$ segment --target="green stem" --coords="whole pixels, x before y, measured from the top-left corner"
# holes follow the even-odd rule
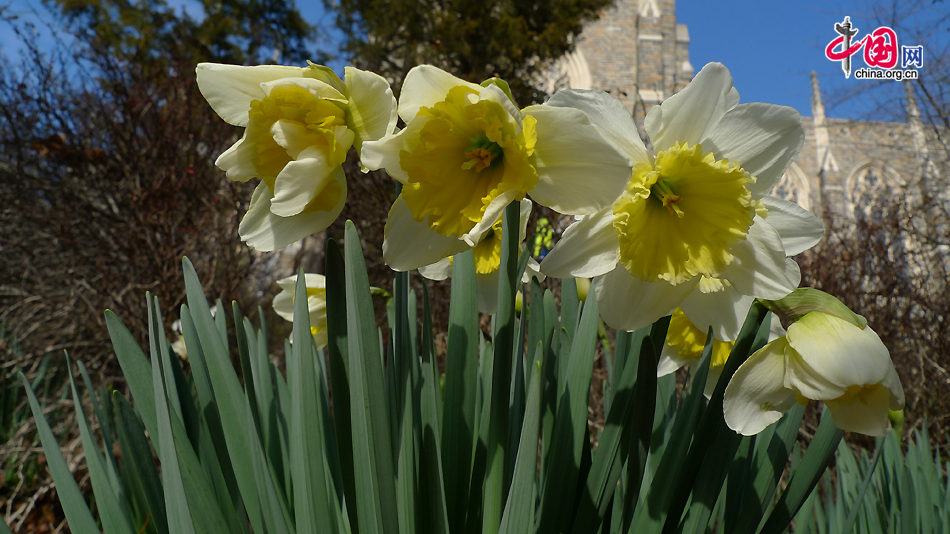
[[[520,216],[520,204],[515,200],[506,209],[503,220],[502,244],[498,296],[498,302],[493,343],[493,365],[488,448],[488,471],[484,489],[483,534],[497,534],[510,483],[506,475],[505,460],[508,438],[509,401],[511,377],[511,363],[515,324],[514,306],[516,286]]]

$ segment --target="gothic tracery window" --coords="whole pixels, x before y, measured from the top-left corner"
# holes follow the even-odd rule
[[[893,217],[890,211],[896,204],[890,201],[892,192],[885,175],[886,170],[876,165],[867,165],[852,173],[848,184],[850,201],[853,215],[855,219],[872,223],[880,223]]]
[[[773,189],[771,195],[797,204],[807,210],[810,210],[810,187],[801,169],[797,165],[792,164]]]

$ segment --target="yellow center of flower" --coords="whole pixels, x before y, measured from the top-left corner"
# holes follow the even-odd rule
[[[409,177],[409,183],[403,187],[402,195],[417,221],[427,218],[430,229],[444,236],[465,234],[480,222],[488,205],[501,194],[512,190],[517,191],[516,199],[521,200],[538,182],[537,172],[530,160],[536,140],[535,119],[529,116],[523,119],[521,129],[501,104],[488,100],[479,100],[474,89],[459,86],[450,90],[445,100],[430,107],[422,107],[414,121],[425,120],[412,149],[400,151],[400,165]]]
[[[690,145],[683,143],[657,154],[654,166],[644,162],[636,165],[623,194],[613,205],[614,227],[620,242],[620,263],[635,277],[649,281],[664,280],[675,285],[689,280],[698,275],[717,277],[733,259],[730,249],[734,243],[745,238],[756,211],[747,187],[756,180],[740,167],[725,160],[716,160],[712,153],[703,154],[701,145]]]
[[[694,325],[681,309],[677,308],[674,312],[671,319],[666,340],[667,345],[677,351],[681,358],[699,360],[707,340],[707,334]],[[710,369],[724,366],[735,343],[727,342],[713,338],[713,351],[710,363]]]
[[[267,185],[273,195],[277,177],[287,164],[297,159],[303,151],[316,147],[328,167],[337,167],[343,163],[355,136],[346,126],[344,109],[335,102],[315,96],[309,90],[290,84],[274,88],[268,97],[251,102],[245,142],[254,148],[253,164],[258,174]],[[336,206],[343,192],[341,185],[334,180],[329,180],[323,190],[316,193],[314,198],[302,212],[306,213],[319,210],[326,211]]]

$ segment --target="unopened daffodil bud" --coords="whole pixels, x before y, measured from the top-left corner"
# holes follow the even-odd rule
[[[588,278],[582,278],[576,278],[576,285],[579,301],[584,302],[586,301],[591,285],[591,280]]]

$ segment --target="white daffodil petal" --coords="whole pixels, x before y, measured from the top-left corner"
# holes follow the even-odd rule
[[[796,262],[791,258],[786,258],[785,262],[786,264],[786,278],[796,287],[800,286],[801,280],[801,272],[800,268]]]
[[[767,222],[779,233],[787,256],[794,256],[816,245],[824,234],[824,226],[819,218],[797,204],[767,195],[762,199],[768,211]]]
[[[501,218],[507,206],[516,199],[519,194],[518,190],[509,190],[500,194],[492,200],[490,204],[486,207],[481,219],[470,231],[459,238],[473,248],[480,241],[482,237],[492,226],[496,222]]]
[[[311,331],[318,350],[327,344],[327,330],[326,281],[323,275],[311,273],[306,273],[304,282],[307,293],[307,301]],[[276,313],[288,321],[293,321],[294,315],[294,305],[297,276],[295,275],[278,281],[277,284],[282,290],[274,299],[273,305]]]
[[[324,328],[318,329],[314,336],[314,342],[318,350],[322,349],[328,345],[328,331],[325,326]]]
[[[785,350],[787,343],[784,338],[779,338],[753,354],[737,369],[725,390],[723,408],[725,422],[731,429],[743,435],[755,435],[782,417],[783,413],[796,403],[796,392],[785,387],[783,381],[785,370]]]
[[[888,429],[889,415],[888,409],[890,393],[888,389],[881,384],[872,387],[856,398],[847,402],[836,400],[828,400],[824,401],[831,412],[835,426],[846,431],[881,437],[885,435]]]
[[[619,256],[619,241],[613,227],[613,212],[608,208],[584,217],[569,226],[559,241],[541,262],[541,269],[546,275],[558,278],[581,277],[592,277],[601,275],[613,270],[617,264]]]
[[[325,276],[319,274],[311,273],[305,273],[305,283],[307,288],[326,289],[326,281]],[[292,276],[294,284],[296,283],[296,275]]]
[[[271,200],[271,212],[280,217],[290,217],[301,213],[307,206],[343,168],[332,168],[328,166],[323,152],[319,147],[311,146],[300,153],[300,159],[288,163],[281,171],[276,178],[274,189],[274,196]]]
[[[303,213],[290,217],[281,217],[271,212],[271,194],[265,183],[259,184],[252,197],[249,208],[239,227],[239,235],[251,247],[264,251],[276,250],[326,228],[338,217],[345,203],[346,193],[346,180],[342,167],[338,167],[331,174],[331,178],[337,181],[342,191],[338,203],[329,211],[318,211]]]
[[[409,176],[402,168],[400,162],[400,153],[404,151],[412,151],[419,141],[419,133],[430,117],[420,117],[419,119],[409,123],[405,129],[394,135],[387,136],[375,141],[368,141],[363,143],[361,155],[361,163],[368,169],[372,170],[385,169],[390,176],[405,185],[409,183]]]
[[[800,151],[804,142],[804,132],[799,114],[794,108],[762,103],[741,104],[724,114],[720,121],[709,129],[701,142],[705,151],[712,151],[718,159],[726,158],[730,161],[738,164],[756,178],[756,182],[747,186],[754,198],[761,198],[771,190]]]
[[[557,92],[544,104],[548,106],[574,108],[583,111],[607,142],[611,143],[617,150],[624,154],[634,163],[643,162],[652,162],[653,158],[644,145],[640,137],[637,127],[633,120],[632,115],[620,100],[602,91],[590,90],[570,89]]]
[[[464,81],[442,70],[430,65],[420,65],[411,69],[404,80],[399,101],[398,112],[406,124],[411,123],[422,106],[430,107],[445,99],[449,91],[455,86],[466,86],[479,93],[484,89],[479,85]]]
[[[447,257],[435,263],[418,268],[419,274],[428,279],[438,281],[444,280],[451,276],[452,270],[452,257]]]
[[[646,117],[644,125],[656,152],[665,151],[678,143],[700,144],[708,129],[714,126],[727,111],[738,103],[738,94],[732,88],[732,78],[727,68],[719,63],[708,63],[683,90],[667,99],[660,105],[652,108]]]
[[[384,232],[383,255],[387,265],[397,271],[407,271],[435,263],[445,258],[466,250],[469,246],[455,236],[442,236],[431,230],[425,221],[416,221],[401,195],[395,201],[390,211]]]
[[[325,276],[313,273],[305,273],[305,286],[309,289],[326,289],[326,281]],[[277,281],[277,285],[284,291],[295,291],[296,287],[297,275],[292,275],[288,277]],[[325,304],[320,304],[321,306],[325,306]],[[312,298],[308,296],[308,300]]]
[[[706,332],[711,325],[713,328],[713,334],[715,338],[724,341],[734,341],[737,337],[747,314],[754,301],[754,297],[743,294],[728,285],[724,285],[722,290],[708,293],[704,293],[698,289],[694,290],[679,306],[690,320],[699,330]]]
[[[525,109],[524,114],[536,118],[537,143],[535,147],[535,163],[539,177],[537,185],[529,194],[537,202],[565,214],[590,214],[609,206],[619,197],[631,175],[631,165],[628,159],[605,141],[583,112],[575,109],[544,106],[532,106]]]
[[[796,350],[789,345],[786,349],[786,372],[784,383],[786,387],[798,391],[806,398],[816,400],[821,400],[838,398],[846,393],[847,387],[836,384],[828,380],[817,370],[807,364]]]
[[[265,66],[241,66],[207,63],[199,63],[196,68],[197,82],[200,91],[217,114],[228,123],[237,126],[247,126],[251,101],[261,99],[265,96],[260,84],[283,78],[302,76],[303,69],[296,67],[269,65]]]
[[[807,398],[824,401],[834,399],[844,394],[846,389],[852,386],[865,386],[882,383],[893,366],[887,349],[876,334],[870,327],[860,328],[842,319],[819,312],[812,312],[804,315],[789,327],[787,337],[789,344],[798,358],[789,357],[786,384],[798,390]]]
[[[662,377],[677,371],[682,367],[691,363],[692,359],[682,357],[677,349],[664,342],[657,368],[657,377]]]
[[[276,282],[279,288],[283,291],[290,291],[295,289],[297,275],[293,275],[283,279],[281,279]]]
[[[483,274],[476,274],[476,291],[479,311],[488,315],[496,313],[497,309],[498,293],[499,275],[500,269],[495,269],[489,273]]]
[[[760,298],[773,299],[780,299],[796,288],[799,283],[790,279],[787,271],[785,251],[778,233],[762,219],[756,216],[745,240],[739,241],[733,245],[731,252],[735,257],[733,262],[721,273],[721,277],[727,279],[739,292]]]
[[[520,218],[519,241],[525,241],[527,234],[527,226],[530,216],[533,204],[529,199],[525,198],[520,203]]]
[[[274,297],[273,304],[274,311],[281,317],[286,320],[291,321],[293,320],[294,307],[294,295],[292,287],[290,290],[285,289],[280,292]]]
[[[256,148],[251,144],[246,142],[246,130],[244,136],[218,157],[215,163],[217,167],[225,171],[228,179],[241,182],[245,182],[250,179],[258,176],[258,172],[254,163],[254,159],[257,154]]]
[[[768,341],[772,341],[779,338],[787,335],[786,331],[782,325],[781,320],[777,314],[773,313],[771,315],[770,323],[769,336]]]
[[[903,389],[896,371],[892,365],[889,370],[887,375],[881,384],[890,391],[889,405],[889,409],[894,411],[903,410],[905,403],[905,397]]]
[[[632,276],[619,264],[614,270],[594,279],[593,283],[601,316],[606,324],[619,330],[633,331],[648,326],[660,318],[671,313],[697,285],[700,277],[695,277],[690,281],[676,285],[672,285],[666,282],[648,282]]]
[[[279,315],[292,321],[293,309],[293,301],[296,288],[297,275],[293,275],[275,282],[282,291],[275,296],[274,306]],[[325,276],[313,273],[305,273],[305,286],[309,289],[325,289],[326,285],[326,281]],[[317,310],[326,308],[325,299],[315,296],[308,296],[308,306],[311,312]],[[280,298],[280,306],[278,306],[278,298]],[[290,315],[290,317],[285,317],[285,313]],[[286,305],[289,301],[289,307]]]
[[[347,126],[357,134],[355,145],[358,155],[361,151],[363,142],[377,140],[392,133],[395,129],[398,117],[396,109],[396,101],[389,83],[382,77],[377,74],[347,66],[345,70],[346,85],[349,93],[349,99],[347,113]]]
[[[539,282],[543,281],[547,277],[540,272],[540,265],[534,258],[529,256],[527,266],[522,278],[522,283],[530,283],[531,278],[537,278]]]

